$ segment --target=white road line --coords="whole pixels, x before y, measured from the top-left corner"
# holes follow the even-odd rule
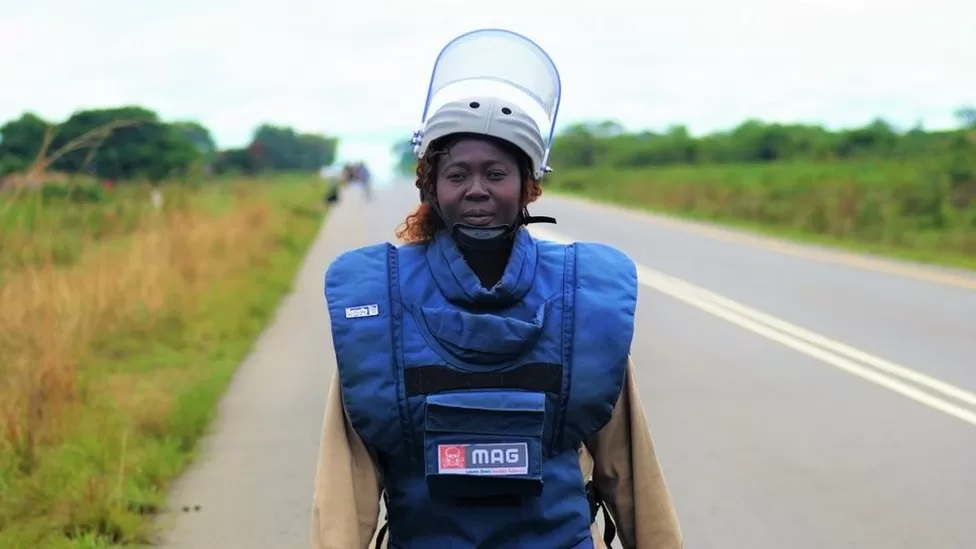
[[[789,323],[677,278],[639,264],[637,270],[640,283],[778,343],[788,347],[924,405],[976,426],[976,412],[932,394],[898,379],[906,380],[960,402],[976,406],[976,394],[917,371],[878,357]],[[567,243],[573,240],[551,230],[532,227],[531,232],[543,239]]]

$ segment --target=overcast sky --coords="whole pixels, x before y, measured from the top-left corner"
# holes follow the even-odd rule
[[[196,119],[209,127],[220,147],[242,146],[258,123],[266,121],[340,136],[342,157],[367,159],[382,173],[390,167],[390,142],[409,135],[419,122],[432,63],[440,48],[455,35],[481,27],[503,27],[526,34],[549,52],[562,75],[563,93],[558,126],[585,120],[615,119],[631,130],[686,124],[695,134],[728,128],[750,117],[774,121],[818,122],[831,127],[860,125],[880,115],[903,127],[921,121],[929,128],[956,126],[953,109],[976,101],[976,2],[965,0],[688,0],[665,2],[606,0],[583,2],[362,0],[342,3],[331,0],[51,0],[32,4],[15,0],[0,0],[0,119],[7,120],[28,110],[57,121],[82,108],[138,104],[156,110],[164,119]]]

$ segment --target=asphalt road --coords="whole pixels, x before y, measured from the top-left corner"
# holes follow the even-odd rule
[[[899,549],[964,549],[976,547],[976,305],[976,275],[867,259],[546,195],[531,210],[534,214],[555,216],[559,224],[534,226],[532,231],[545,238],[600,240],[620,247],[639,264],[642,285],[634,347],[641,393],[689,549]],[[416,202],[416,190],[408,185],[377,191],[369,204],[353,189],[330,216],[296,280],[296,287],[235,378],[198,460],[173,491],[166,548],[307,548],[315,460],[326,390],[335,367],[322,295],[322,275],[332,257],[345,248],[394,238],[392,231]]]

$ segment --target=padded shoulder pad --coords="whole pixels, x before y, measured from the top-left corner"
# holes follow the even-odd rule
[[[377,288],[362,288],[372,283],[382,283],[385,290],[387,278],[387,267],[388,255],[395,247],[388,243],[381,243],[345,251],[337,256],[329,266],[325,275],[325,297],[332,311],[333,299],[340,299],[344,301],[359,295],[368,295],[374,293]]]
[[[402,443],[403,418],[398,401],[399,391],[394,329],[400,314],[398,298],[392,294],[397,287],[390,284],[391,277],[396,279],[396,248],[387,242],[348,251],[338,256],[329,267],[325,276],[325,294],[329,315],[343,402],[350,421],[359,434],[383,450],[396,453]],[[374,409],[397,410],[401,412],[378,421]]]
[[[587,242],[575,242],[576,252],[577,271],[580,276],[585,276],[588,280],[599,281],[610,285],[614,294],[623,290],[624,294],[632,294],[636,298],[638,283],[636,264],[630,257],[617,248],[603,243]]]
[[[633,337],[638,285],[636,265],[629,257],[616,248],[599,243],[575,242],[569,246],[573,251],[575,267],[575,284],[571,298],[573,302],[571,323],[574,327],[572,339],[572,384],[570,389],[568,409],[582,411],[577,416],[567,419],[563,441],[563,446],[570,446],[596,432],[609,421],[622,387]]]

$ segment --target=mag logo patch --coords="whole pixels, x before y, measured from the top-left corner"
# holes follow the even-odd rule
[[[438,444],[438,473],[489,476],[528,475],[528,445],[524,442],[519,443],[461,444]]]

